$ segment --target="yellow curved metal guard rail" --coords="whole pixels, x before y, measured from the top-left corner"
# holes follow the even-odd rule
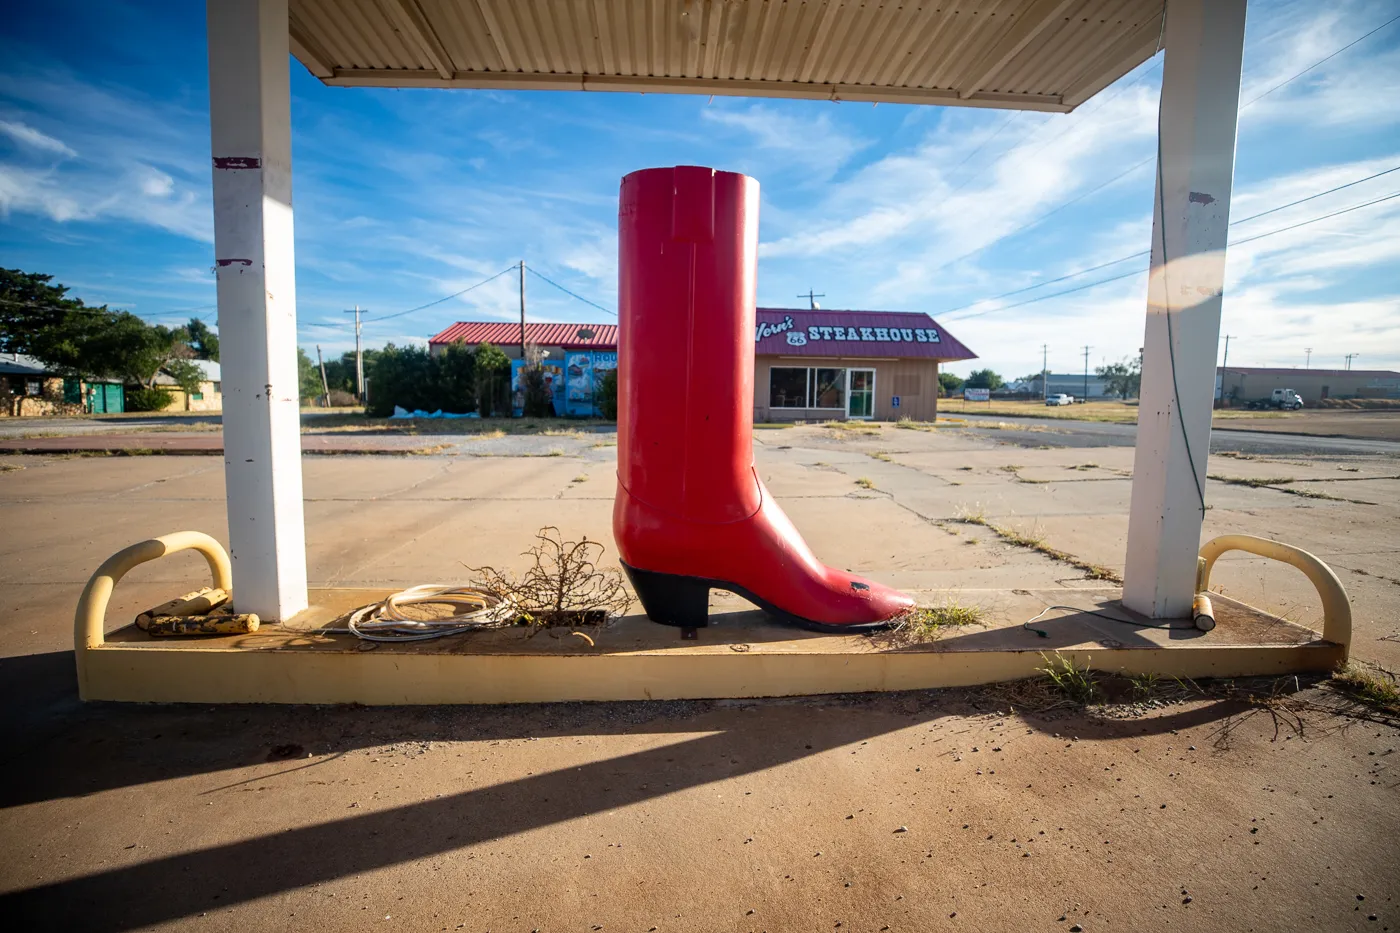
[[[1225,553],[1238,550],[1290,564],[1303,572],[1318,592],[1323,608],[1323,638],[1343,647],[1343,660],[1349,655],[1352,626],[1352,611],[1347,594],[1335,572],[1321,560],[1309,552],[1287,544],[1251,535],[1233,534],[1217,537],[1205,543],[1198,552],[1203,562],[1199,590],[1208,590],[1210,574],[1217,559]]]
[[[78,602],[74,622],[74,644],[80,694],[86,693],[86,650],[103,646],[106,609],[115,586],[128,572],[143,563],[185,550],[196,550],[202,554],[209,566],[214,587],[232,591],[232,581],[229,557],[220,543],[209,535],[200,532],[184,531],[161,536],[137,543],[118,552],[104,562],[89,580]]]

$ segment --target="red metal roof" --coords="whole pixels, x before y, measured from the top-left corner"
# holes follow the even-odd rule
[[[613,324],[539,323],[526,323],[526,340],[545,347],[557,346],[567,348],[615,349],[618,343],[618,326]],[[497,321],[493,322],[457,322],[430,339],[430,344],[450,344],[460,340],[471,346],[485,341],[497,345],[518,345],[520,341],[520,327],[518,323]]]

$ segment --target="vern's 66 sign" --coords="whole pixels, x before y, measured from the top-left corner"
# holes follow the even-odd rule
[[[756,343],[774,335],[785,335],[786,343],[793,346],[804,346],[809,342],[872,343],[941,343],[940,331],[935,327],[911,327],[865,326],[854,324],[809,325],[800,330],[792,315],[787,315],[780,322],[760,321],[756,327]]]
[[[865,357],[920,358],[946,360],[973,359],[975,355],[940,327],[928,315],[919,313],[772,309],[757,308],[755,324],[756,352],[760,354],[825,357]]]

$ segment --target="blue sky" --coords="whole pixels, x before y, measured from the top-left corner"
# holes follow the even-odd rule
[[[616,306],[616,200],[619,177],[642,166],[700,164],[749,173],[762,183],[759,305],[803,306],[798,294],[815,287],[826,307],[928,311],[1005,376],[1039,371],[1041,343],[1048,344],[1052,371],[1078,371],[1086,343],[1094,365],[1135,353],[1143,334],[1146,274],[1014,308],[1001,307],[1146,266],[1141,259],[995,302],[986,299],[1147,249],[1150,233],[1156,105],[1163,59],[1158,55],[1068,116],[971,109],[627,94],[325,88],[294,61],[291,80],[300,343],[335,353],[354,345],[346,307],[367,307],[367,345],[421,341],[455,320],[514,318],[518,299],[513,275],[415,314],[372,321],[454,293],[520,260],[608,309]],[[122,307],[167,324],[195,314],[215,322],[204,4],[53,2],[12,9],[0,50],[0,264],[53,274],[86,301]],[[1393,0],[1321,4],[1256,0],[1250,4],[1232,218],[1243,218],[1400,165],[1400,21],[1251,104],[1255,98],[1397,14]],[[1301,366],[1310,346],[1314,367],[1341,366],[1344,354],[1357,353],[1356,368],[1400,368],[1400,202],[1399,198],[1230,249],[1222,333],[1232,333],[1231,364]],[[1400,171],[1234,227],[1233,238],[1251,237],[1400,191]],[[535,320],[606,321],[614,319],[531,278],[528,309]]]

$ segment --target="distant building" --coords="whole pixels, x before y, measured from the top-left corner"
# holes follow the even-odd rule
[[[197,391],[187,392],[170,376],[163,371],[159,372],[154,381],[156,387],[163,388],[172,394],[172,401],[162,410],[169,411],[222,411],[222,394],[221,367],[218,362],[207,360],[190,360],[203,371],[203,378]]]
[[[1011,384],[1008,388],[1016,392],[1024,392],[1037,396],[1064,394],[1079,398],[1102,398],[1110,395],[1102,378],[1091,373],[1087,377],[1087,389],[1085,376],[1082,372],[1077,374],[1053,373],[1048,374],[1049,387],[1047,392],[1043,386],[1044,379],[1038,374],[1029,379]]]
[[[123,387],[115,380],[80,380],[55,373],[39,360],[16,354],[2,354],[0,358],[0,416],[25,417],[64,414],[121,412],[125,408]]]
[[[754,421],[760,422],[864,419],[934,421],[937,413],[939,363],[975,359],[976,355],[925,313],[902,312],[760,308],[756,312]]]
[[[1383,370],[1359,370],[1229,367],[1216,369],[1216,399],[1242,402],[1269,396],[1275,388],[1288,388],[1298,393],[1305,403],[1315,403],[1326,398],[1400,398],[1400,372]]]
[[[939,363],[977,357],[924,313],[768,308],[756,308],[755,334],[754,421],[875,419],[932,421],[936,417]],[[556,411],[562,414],[586,413],[593,397],[589,380],[617,365],[618,325],[589,324],[526,324],[525,339],[548,351],[545,363],[547,380],[557,379],[567,392],[556,395]],[[511,322],[458,322],[430,339],[428,348],[435,356],[457,340],[471,346],[486,341],[498,347],[514,360],[520,359],[521,325]]]

